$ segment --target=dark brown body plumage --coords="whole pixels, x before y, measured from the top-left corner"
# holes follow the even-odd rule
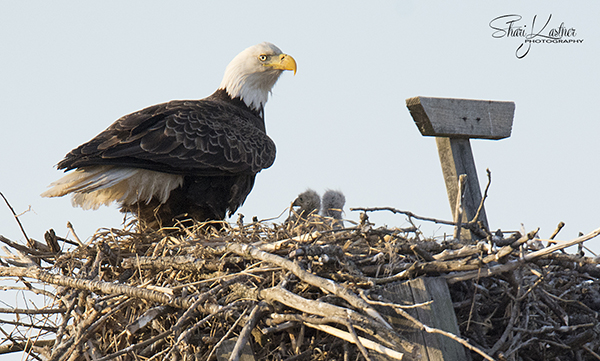
[[[257,172],[272,165],[275,158],[275,144],[266,134],[262,109],[258,111],[250,110],[241,99],[231,99],[224,90],[219,90],[207,98],[200,100],[174,101],[152,106],[120,118],[108,128],[90,141],[73,150],[58,164],[58,168],[66,170],[98,166],[130,167],[183,176],[183,185],[171,191],[168,201],[161,205],[157,199],[122,206],[122,211],[135,213],[146,224],[158,223],[163,226],[172,224],[174,219],[189,216],[199,221],[222,220],[226,215],[234,212],[242,205],[253,186]]]

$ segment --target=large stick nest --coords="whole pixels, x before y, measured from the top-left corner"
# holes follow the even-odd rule
[[[411,332],[442,333],[416,321],[414,309],[381,296],[387,287],[418,277],[441,277],[447,281],[461,335],[444,335],[468,347],[471,359],[530,360],[600,360],[600,291],[598,259],[565,253],[566,242],[551,243],[538,239],[537,230],[528,234],[508,233],[477,241],[437,240],[425,239],[416,228],[402,229],[375,228],[363,212],[361,223],[345,229],[320,215],[282,224],[255,221],[249,224],[201,224],[152,232],[136,231],[131,227],[98,231],[87,244],[58,237],[50,230],[46,235],[47,246],[28,238],[28,246],[20,245],[0,236],[8,255],[1,261],[0,276],[15,281],[5,288],[21,290],[26,307],[16,304],[2,312],[14,314],[13,320],[3,319],[0,353],[23,351],[28,359],[67,360],[154,360],[173,359],[189,360],[228,359],[250,354],[257,360],[295,360],[418,359],[423,348],[409,340]],[[599,234],[598,230],[567,243],[580,245]],[[405,320],[409,327],[397,327],[397,318]],[[416,307],[430,308],[430,302]]]

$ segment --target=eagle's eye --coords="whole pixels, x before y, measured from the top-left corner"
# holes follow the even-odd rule
[[[261,61],[265,61],[267,60],[267,56],[263,54],[259,56],[259,60]]]

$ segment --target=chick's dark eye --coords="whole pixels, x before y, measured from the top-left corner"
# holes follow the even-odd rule
[[[267,56],[263,54],[264,55],[260,55],[259,58],[260,61],[265,61],[267,60]]]

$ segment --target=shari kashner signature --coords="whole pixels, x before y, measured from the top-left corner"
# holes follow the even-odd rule
[[[537,15],[534,16],[530,25],[521,23],[522,16],[515,14],[498,16],[490,21],[489,25],[494,31],[491,36],[495,38],[523,38],[524,40],[515,52],[516,57],[520,59],[526,56],[529,52],[533,44],[551,43],[555,44],[560,43],[582,43],[584,39],[576,39],[576,28],[567,28],[563,22],[557,27],[553,27],[549,26],[553,14],[549,15],[545,23],[539,22],[536,25]]]

